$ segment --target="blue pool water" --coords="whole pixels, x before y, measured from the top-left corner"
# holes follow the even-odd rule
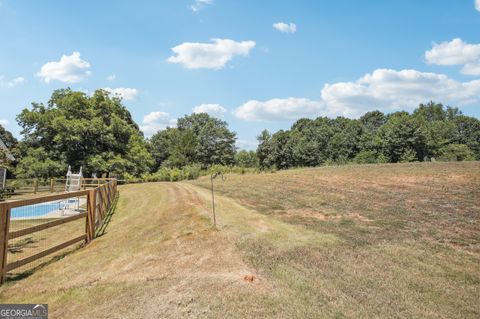
[[[45,203],[26,206],[12,208],[11,213],[11,218],[19,218],[40,217],[46,215],[51,212],[62,209],[66,205],[65,201],[58,201],[54,202],[49,202]],[[67,201],[71,204],[78,201],[75,199],[71,199]]]

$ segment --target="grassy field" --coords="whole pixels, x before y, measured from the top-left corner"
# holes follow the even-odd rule
[[[272,174],[246,175],[229,175],[224,182],[215,181],[218,193],[235,199],[241,204],[274,219],[300,228],[299,235],[306,231],[331,238],[327,243],[310,241],[289,249],[279,248],[276,237],[261,240],[247,237],[237,244],[247,261],[268,279],[284,289],[286,313],[291,314],[297,312],[314,318],[316,313],[340,317],[425,317],[472,318],[480,316],[480,177],[480,162],[464,163],[437,163],[331,167],[282,171]],[[205,188],[210,188],[210,179],[204,178],[192,183]]]
[[[431,318],[478,318],[480,314],[480,162],[327,167],[250,175],[227,175],[225,181],[216,180],[218,225],[216,230],[211,228],[211,208],[208,176],[189,183],[156,183],[121,186],[118,207],[105,233],[89,245],[39,269],[25,279],[12,281],[0,288],[0,302],[48,302],[52,318],[76,317],[115,318],[201,317],[350,318],[420,317]]]

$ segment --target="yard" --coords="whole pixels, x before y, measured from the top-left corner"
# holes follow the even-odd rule
[[[48,303],[51,317],[147,318],[168,317],[233,317],[366,318],[377,317],[476,318],[480,316],[480,206],[480,162],[457,163],[421,163],[328,167],[292,170],[261,174],[227,175],[225,181],[215,180],[218,228],[211,227],[211,207],[210,180],[207,176],[193,182],[132,184],[121,187],[117,210],[104,234],[86,246],[38,269],[26,278],[10,281],[0,289],[0,302]]]

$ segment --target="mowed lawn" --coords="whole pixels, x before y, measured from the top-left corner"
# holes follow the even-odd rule
[[[460,163],[423,163],[329,167],[291,170],[260,174],[226,175],[226,180],[215,179],[218,229],[211,227],[211,199],[209,176],[193,182],[133,184],[121,187],[118,206],[104,234],[90,244],[38,269],[26,278],[10,281],[0,289],[0,303],[48,303],[52,318],[84,317],[91,318],[378,318],[402,317],[443,318],[478,318],[480,314],[480,162]]]
[[[281,171],[269,174],[243,175],[228,175],[225,181],[215,180],[217,193],[233,198],[243,205],[263,214],[269,218],[293,225],[320,235],[329,235],[336,239],[327,243],[310,242],[287,249],[277,247],[276,237],[261,240],[246,237],[237,244],[247,262],[275,285],[285,299],[279,307],[285,309],[285,314],[297,314],[301,317],[408,317],[479,318],[480,311],[480,162],[465,162],[461,163],[425,163],[327,167]],[[208,177],[191,183],[208,189],[211,185]]]

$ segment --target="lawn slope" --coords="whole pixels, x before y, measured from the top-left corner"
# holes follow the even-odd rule
[[[264,290],[261,280],[250,283],[243,280],[245,275],[256,275],[254,269],[243,262],[236,247],[223,232],[213,230],[209,219],[203,215],[205,208],[201,205],[199,197],[181,185],[170,183],[128,185],[120,188],[120,198],[117,209],[104,235],[96,239],[92,243],[37,271],[27,278],[8,283],[0,289],[0,303],[48,303],[51,318],[154,318],[203,317],[210,312],[212,302],[221,305],[224,297],[240,294],[251,295]]]

